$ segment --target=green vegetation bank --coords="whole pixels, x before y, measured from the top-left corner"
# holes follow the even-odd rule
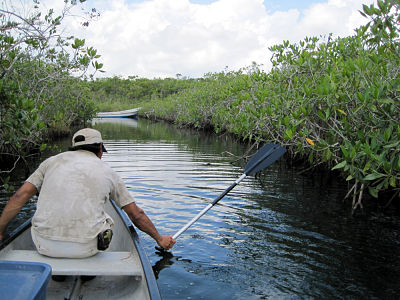
[[[99,56],[94,48],[85,46],[85,41],[72,36],[64,37],[60,34],[66,29],[61,27],[64,19],[69,16],[71,9],[79,4],[76,0],[64,1],[65,5],[61,13],[57,14],[51,9],[44,14],[40,2],[36,0],[28,3],[35,7],[30,8],[24,7],[28,2],[20,1],[2,0],[0,8],[0,161],[1,165],[0,178],[4,187],[8,188],[9,175],[15,168],[18,162],[25,162],[30,155],[46,148],[45,142],[49,137],[66,133],[72,125],[86,120],[95,115],[95,106],[86,83],[89,77],[88,72],[92,75],[97,71],[101,71],[102,64],[97,61]],[[86,25],[97,13],[93,10],[82,17],[82,25]]]

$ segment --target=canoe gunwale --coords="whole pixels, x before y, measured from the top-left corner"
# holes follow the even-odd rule
[[[160,299],[161,300],[161,296],[159,290],[156,279],[155,280],[154,272],[151,265],[147,255],[142,246],[138,235],[131,221],[125,213],[116,205],[114,201],[110,200],[113,206],[119,215],[129,232],[137,250],[143,269],[150,296],[150,298],[156,300]]]
[[[1,243],[0,241],[0,251],[10,244],[13,241],[22,233],[26,230],[30,228],[31,226],[32,217],[29,218],[29,219],[24,222],[15,229],[8,235],[6,237]]]

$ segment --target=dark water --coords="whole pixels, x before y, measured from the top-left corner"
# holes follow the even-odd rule
[[[350,217],[350,203],[341,201],[348,187],[323,173],[310,176],[298,175],[299,170],[287,166],[283,159],[268,168],[259,178],[247,178],[178,239],[177,243],[169,256],[156,254],[154,240],[141,233],[143,244],[153,265],[163,299],[400,299],[400,252],[399,219],[382,216],[370,208],[364,216]],[[145,120],[113,120],[114,123],[95,122],[94,127],[102,131],[108,153],[102,158],[121,175],[139,206],[143,208],[153,221],[161,233],[174,234],[243,173],[243,161],[231,162],[248,150],[249,145],[240,144],[225,136],[208,135],[189,130],[180,130],[163,123],[152,123]],[[28,216],[35,204],[33,199],[24,211],[24,216]],[[64,140],[60,147],[64,149],[68,146]],[[1,195],[3,203],[8,195],[4,193]]]

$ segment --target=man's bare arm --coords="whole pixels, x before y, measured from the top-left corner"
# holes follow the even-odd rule
[[[176,241],[171,236],[167,235],[160,235],[152,222],[142,209],[135,204],[137,203],[131,203],[123,207],[124,210],[137,228],[151,236],[157,243],[161,248],[168,249],[172,248]]]
[[[30,198],[38,192],[35,186],[29,182],[25,182],[16,192],[10,199],[4,209],[0,217],[0,240],[2,240],[4,232],[7,226],[20,211],[21,209]]]

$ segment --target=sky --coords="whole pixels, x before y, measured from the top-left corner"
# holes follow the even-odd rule
[[[203,77],[208,72],[234,71],[251,66],[254,61],[267,72],[271,67],[271,53],[268,48],[287,40],[293,43],[297,43],[306,37],[315,36],[325,37],[332,32],[334,37],[352,35],[355,29],[368,21],[358,13],[363,4],[371,5],[375,0],[156,0],[88,0],[85,4],[86,9],[96,8],[100,15],[98,19],[90,23],[88,27],[82,27],[80,19],[68,18],[67,23],[68,32],[80,38],[85,38],[87,44],[97,49],[106,72],[100,75],[105,77],[119,76],[125,78],[132,76],[151,78],[177,77],[177,74],[191,78]],[[41,0],[49,6],[54,5],[54,0]]]

